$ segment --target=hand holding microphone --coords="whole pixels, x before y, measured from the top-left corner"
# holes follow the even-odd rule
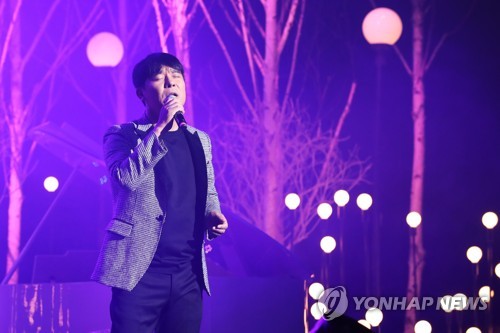
[[[183,107],[178,100],[174,94],[169,94],[163,104],[160,110],[158,120],[155,126],[155,132],[158,136],[165,127],[171,128],[172,127],[167,125],[172,122],[173,118],[177,124],[181,127],[188,125],[187,124],[183,115]]]

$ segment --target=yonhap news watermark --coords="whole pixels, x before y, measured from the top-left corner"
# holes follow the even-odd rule
[[[432,310],[443,310],[448,312],[452,311],[485,310],[488,308],[489,297],[468,297],[463,294],[450,295],[439,297],[431,297],[427,296],[419,297],[385,296],[376,297],[372,296],[358,296],[348,297],[346,288],[342,286],[338,286],[320,291],[316,298],[319,302],[315,304],[326,320],[331,320],[344,314],[349,306],[354,306],[355,310],[367,310],[375,308],[385,311],[402,311],[415,310],[419,311]]]
[[[436,297],[414,297],[410,298],[404,297],[385,297],[352,297],[356,310],[375,308],[388,311],[393,310],[401,310],[405,311],[414,309],[420,311],[432,309],[439,310],[487,310],[487,303],[485,299],[481,297],[456,297],[452,296]]]

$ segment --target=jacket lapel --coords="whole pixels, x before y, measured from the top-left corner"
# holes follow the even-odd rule
[[[186,137],[191,153],[194,169],[195,174],[196,190],[196,209],[198,217],[204,216],[205,209],[207,198],[207,193],[208,183],[207,176],[206,161],[204,152],[198,133],[195,131],[191,132],[184,128],[181,128]]]

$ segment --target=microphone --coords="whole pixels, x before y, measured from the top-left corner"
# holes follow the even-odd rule
[[[173,118],[174,118],[179,127],[186,127],[187,125],[187,123],[183,115],[182,111],[179,111],[175,113]],[[175,98],[176,96],[173,94],[169,94],[167,97],[167,101],[169,101]]]
[[[187,123],[183,115],[182,111],[178,111],[174,116],[174,118],[177,123],[179,127],[187,127]]]

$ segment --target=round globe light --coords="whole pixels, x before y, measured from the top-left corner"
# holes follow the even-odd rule
[[[336,242],[334,238],[330,236],[326,236],[322,238],[320,242],[320,246],[323,251],[328,254],[330,253],[334,250],[336,246]]]
[[[479,328],[475,327],[471,327],[467,329],[466,332],[467,333],[481,333],[481,330]]]
[[[484,286],[480,288],[478,294],[481,299],[483,299],[484,302],[489,303],[491,299],[492,290],[491,290],[490,286]]]
[[[474,264],[478,263],[481,259],[483,254],[481,249],[480,248],[476,246],[473,246],[469,248],[466,253],[467,258]]]
[[[394,10],[384,7],[380,7],[374,9],[367,14],[364,19],[362,25],[362,31],[364,36],[368,43],[373,44],[381,44],[394,45],[399,39],[402,33],[403,26],[400,17]]]
[[[500,263],[498,263],[495,267],[495,274],[499,279],[500,277]]]
[[[453,297],[450,295],[444,295],[440,300],[440,305],[443,310],[448,313],[452,312],[454,309],[453,301]]]
[[[316,302],[311,306],[310,311],[313,317],[317,320],[319,320],[328,309],[327,309],[326,305],[320,302]]]
[[[375,327],[379,326],[383,319],[383,314],[381,310],[377,308],[370,308],[366,311],[365,318],[369,323],[371,326]]]
[[[414,211],[407,214],[406,220],[407,224],[412,228],[416,228],[421,224],[422,220],[422,219],[421,215],[417,212]]]
[[[486,212],[482,217],[482,224],[488,229],[493,229],[498,223],[498,215],[493,212]]]
[[[50,192],[54,192],[58,189],[59,185],[59,183],[58,179],[52,176],[48,176],[50,177],[46,177],[43,184],[46,191]]]
[[[358,319],[358,323],[363,326],[367,328],[367,329],[371,329],[371,325],[370,324],[367,320],[363,319],[360,319],[359,321]]]
[[[334,202],[340,207],[344,207],[349,201],[349,199],[350,197],[348,192],[344,190],[339,190],[334,193]]]
[[[324,220],[326,220],[332,215],[333,211],[333,209],[331,205],[327,203],[321,203],[317,208],[317,213],[320,218]]]
[[[465,294],[461,293],[458,293],[453,296],[452,297],[452,303],[455,311],[456,310],[461,311],[466,307],[467,303],[467,297]]]
[[[288,209],[293,210],[297,209],[300,204],[300,198],[298,194],[294,193],[290,193],[286,195],[285,200],[285,205],[286,205]]]
[[[310,285],[308,290],[309,294],[313,299],[318,300],[321,296],[321,295],[324,291],[324,287],[321,283],[317,282],[315,282]]]
[[[86,51],[89,61],[96,67],[114,67],[118,65],[123,57],[124,51],[123,45],[120,39],[115,35],[109,32],[102,32],[93,36],[88,42]]]
[[[417,322],[414,327],[414,332],[417,333],[430,333],[432,332],[432,328],[431,324],[427,321],[425,320],[421,320]]]
[[[371,196],[370,195],[366,193],[359,194],[356,200],[357,205],[361,210],[365,211],[369,209],[372,205],[373,204],[373,200]]]

